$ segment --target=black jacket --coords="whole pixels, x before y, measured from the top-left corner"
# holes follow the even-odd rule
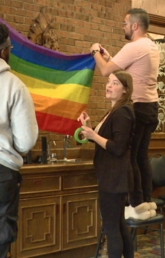
[[[98,185],[100,190],[107,192],[116,193],[122,193],[127,192],[133,190],[133,174],[130,159],[130,148],[131,140],[133,135],[133,131],[135,118],[133,109],[133,105],[124,105],[111,113],[109,115],[102,125],[98,133],[101,136],[107,139],[106,150],[96,143],[95,149],[94,164],[96,170],[98,181]]]

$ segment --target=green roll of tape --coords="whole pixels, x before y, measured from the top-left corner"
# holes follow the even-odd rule
[[[74,134],[74,138],[75,138],[77,142],[81,143],[85,143],[88,142],[88,139],[82,140],[80,140],[78,136],[79,134],[83,129],[81,127],[77,129]],[[84,126],[86,126],[86,122],[85,121]]]

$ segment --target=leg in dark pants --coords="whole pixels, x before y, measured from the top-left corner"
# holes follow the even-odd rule
[[[5,244],[1,246],[0,244],[0,257],[3,258],[7,258],[7,253],[9,252],[10,244]]]
[[[122,254],[123,254],[125,258],[132,258],[134,257],[133,246],[133,241],[131,235],[125,222],[124,216],[125,198],[126,194],[124,193],[117,194],[107,193],[100,191],[99,190],[99,195],[100,209],[103,223],[103,227],[106,235],[107,237],[108,257],[111,258],[121,258]]]
[[[130,202],[133,207],[137,206],[143,202],[149,202],[151,201],[152,181],[152,172],[148,156],[148,150],[150,142],[151,134],[156,128],[157,124],[157,122],[145,124],[138,120],[136,120],[135,132],[132,143],[131,157],[131,161],[134,175],[134,192],[130,194]]]
[[[0,166],[0,258],[6,258],[7,253],[9,249],[11,243],[15,241],[17,237],[17,224],[18,214],[19,196],[19,192],[21,180],[21,177],[18,171],[14,171],[1,165]]]
[[[139,148],[137,158],[138,163],[141,174],[141,179],[143,195],[143,201],[145,202],[149,202],[151,201],[152,183],[152,171],[150,163],[148,156],[148,151],[151,137],[151,133],[156,130],[157,123],[153,123],[151,124],[146,124],[144,130],[143,135]]]

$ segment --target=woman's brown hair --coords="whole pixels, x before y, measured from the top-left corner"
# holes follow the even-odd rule
[[[112,112],[114,111],[121,106],[127,104],[131,104],[133,103],[131,97],[133,90],[133,81],[132,76],[128,73],[124,71],[120,70],[118,71],[113,72],[113,73],[122,84],[126,91],[126,92],[122,94],[122,96],[115,104],[112,108],[111,111]]]

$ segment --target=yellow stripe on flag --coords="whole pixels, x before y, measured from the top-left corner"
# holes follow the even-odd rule
[[[24,82],[24,83],[28,88],[31,94],[34,94],[51,98],[65,99],[66,100],[80,103],[85,104],[87,105],[90,92],[90,88],[77,84],[53,84],[43,81],[24,75],[16,72],[17,71],[11,70],[13,74],[14,74]]]

